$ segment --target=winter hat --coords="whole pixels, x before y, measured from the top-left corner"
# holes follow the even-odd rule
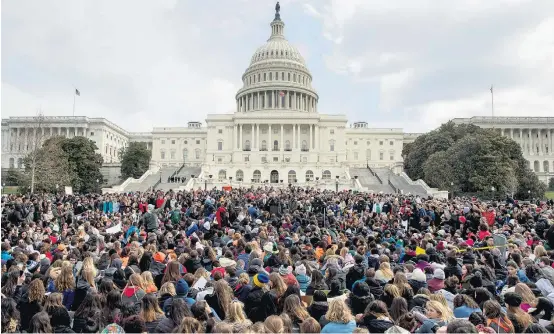
[[[267,242],[264,246],[263,248],[265,252],[277,254],[278,252],[277,248],[276,250],[273,243],[271,242]]]
[[[433,277],[440,280],[444,280],[445,278],[445,273],[442,269],[438,268],[434,271]]]
[[[254,285],[258,287],[262,287],[269,282],[269,278],[267,275],[263,273],[259,273],[254,276],[253,281]]]
[[[183,279],[179,279],[181,280],[177,281],[175,289],[176,293],[176,295],[181,296],[186,296],[188,293],[189,288],[188,283]]]
[[[411,279],[421,282],[426,282],[426,276],[422,270],[418,268],[417,268],[412,272]]]
[[[221,267],[230,267],[236,265],[236,262],[233,260],[228,258],[222,257],[224,258],[220,258],[219,260]]]
[[[250,265],[251,266],[256,266],[261,267],[263,266],[263,262],[262,260],[258,258],[255,258],[251,260]]]
[[[209,221],[205,221],[203,225],[204,229],[209,230],[210,230],[211,226],[210,222]]]
[[[304,264],[301,264],[296,267],[295,271],[297,275],[306,275],[306,266],[305,268]]]
[[[116,324],[117,323],[113,323],[108,325],[101,331],[101,334],[114,334],[125,333],[125,332],[122,327]]]
[[[281,265],[281,267],[279,269],[279,274],[283,276],[285,276],[289,274],[289,271],[287,267],[283,265]],[[292,267],[291,270],[292,272]]]
[[[163,252],[156,252],[153,257],[153,259],[154,261],[162,263],[165,260],[166,256]]]

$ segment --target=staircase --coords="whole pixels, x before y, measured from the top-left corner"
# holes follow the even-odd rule
[[[385,193],[394,193],[394,189],[387,183],[387,178],[383,179],[379,174],[374,174],[372,170],[368,168],[350,168],[349,171],[350,176],[353,177],[357,176],[359,181],[361,185],[369,191],[372,191],[376,193],[382,192]]]
[[[187,167],[183,165],[179,168],[173,167],[165,167],[161,169],[162,175],[161,182],[155,186],[155,190],[161,190],[165,192],[172,190],[177,191],[179,187],[184,187],[191,178],[192,174],[196,177],[200,176],[201,171],[201,167]],[[183,182],[171,183],[167,182],[169,177],[186,177],[186,180]]]
[[[148,190],[153,186],[159,181],[160,175],[159,173],[158,173],[147,176],[142,182],[138,183],[131,183],[127,185],[124,189],[125,192],[136,192],[138,191],[143,192]]]
[[[389,184],[389,186],[395,190],[400,193],[408,194],[408,193],[425,197],[429,195],[423,186],[419,185],[413,184],[408,183],[406,179],[399,175],[394,174],[390,169],[386,168],[374,168],[373,170],[381,179],[385,183]]]

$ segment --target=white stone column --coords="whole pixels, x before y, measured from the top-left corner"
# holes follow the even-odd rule
[[[251,127],[251,147],[252,151],[256,146],[255,141],[255,124],[252,124]]]
[[[550,130],[549,135],[550,140],[550,144],[549,151],[551,155],[554,155],[554,130]]]
[[[271,138],[271,133],[272,129],[271,128],[271,124],[268,124],[268,140],[267,147],[268,151],[272,151],[273,148],[273,144]]]
[[[308,126],[310,127],[309,130],[309,141],[308,146],[311,151],[313,149],[312,136],[312,131],[313,125],[311,124]]]
[[[519,132],[519,143],[521,148],[523,149],[524,147],[524,145],[522,133],[522,129],[520,127]]]
[[[539,154],[542,155],[544,154],[544,150],[542,146],[543,146],[542,133],[542,129],[538,129],[537,132],[539,136]]]
[[[316,150],[319,150],[320,148],[319,142],[320,142],[319,125],[315,125],[315,144],[314,146]]]
[[[241,124],[239,124],[239,150],[242,150],[243,146],[243,139],[242,135],[243,129],[243,125]]]
[[[280,133],[280,147],[279,147],[281,152],[285,151],[284,150],[284,134],[283,132],[284,128],[283,124],[281,124]]]
[[[237,128],[238,127],[237,124],[234,124],[233,129],[233,151],[237,149],[237,137],[238,133]]]
[[[529,152],[530,150],[529,154],[534,155],[535,155],[534,141],[532,130],[533,129],[528,129],[529,135],[529,143],[530,147]]]
[[[292,145],[292,149],[295,150],[296,148],[296,129],[297,125],[295,124],[293,124],[292,129],[293,136]]]
[[[514,135],[513,137],[514,132],[513,134],[513,128],[511,128],[510,131],[510,137],[513,141]]]
[[[298,128],[297,143],[297,147],[300,151],[301,147],[301,124],[298,124]]]

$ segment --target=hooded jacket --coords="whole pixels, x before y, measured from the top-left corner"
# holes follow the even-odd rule
[[[388,329],[393,326],[394,326],[394,323],[389,320],[383,319],[377,319],[375,316],[371,315],[367,315],[363,317],[363,325],[366,326],[370,333],[383,333]]]
[[[365,276],[365,269],[363,265],[364,264],[355,264],[354,266],[349,269],[347,274],[346,275],[346,287],[348,290],[352,290],[353,283],[361,279]]]
[[[74,299],[70,310],[72,311],[76,311],[77,309],[81,304],[84,300],[91,287],[89,283],[84,279],[82,277],[78,277],[76,286],[75,290]]]
[[[121,301],[122,305],[126,303],[133,303],[136,305],[140,305],[140,303],[142,299],[145,295],[146,293],[141,288],[137,287],[128,286],[124,288],[124,289],[121,296]]]

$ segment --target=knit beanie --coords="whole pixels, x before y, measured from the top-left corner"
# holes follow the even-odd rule
[[[306,266],[305,268],[304,264],[301,264],[296,267],[295,271],[297,275],[306,275]]]
[[[262,287],[269,282],[269,278],[266,274],[260,273],[261,274],[257,274],[253,277],[253,281],[254,285],[261,288]]]

